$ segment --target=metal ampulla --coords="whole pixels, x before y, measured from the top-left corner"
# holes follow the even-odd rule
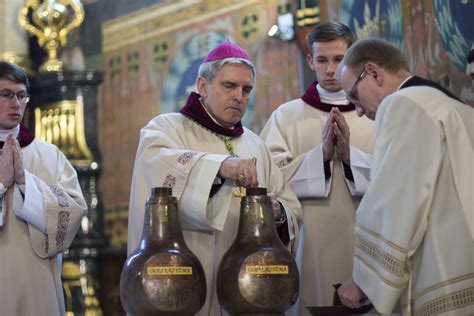
[[[201,309],[206,299],[206,284],[205,275],[201,264],[197,258],[188,248],[185,243],[179,221],[176,197],[172,197],[172,189],[166,187],[152,188],[151,194],[146,203],[144,227],[142,237],[138,247],[128,256],[122,271],[120,283],[120,294],[122,303],[127,313],[135,316],[142,315],[152,315],[181,316],[193,315]]]
[[[273,217],[271,201],[265,188],[246,188],[246,196],[242,198],[238,233],[232,245],[224,255],[220,263],[217,278],[217,295],[220,303],[231,315],[283,315],[297,300],[299,289],[299,275],[294,258],[279,239]]]

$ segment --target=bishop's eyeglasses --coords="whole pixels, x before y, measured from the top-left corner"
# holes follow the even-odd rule
[[[19,103],[24,104],[26,104],[29,100],[30,96],[29,95],[26,91],[20,91],[16,93],[13,92],[13,91],[6,89],[0,91],[0,97],[9,101],[14,99],[16,97]]]

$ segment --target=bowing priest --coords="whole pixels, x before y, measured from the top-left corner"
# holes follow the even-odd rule
[[[78,230],[81,219],[88,207],[84,201],[75,171],[64,155],[54,145],[35,139],[29,130],[21,123],[29,97],[28,92],[29,83],[25,72],[15,64],[0,61],[0,146],[1,150],[0,163],[0,308],[2,315],[65,315],[65,308],[61,278],[61,253],[69,247]]]
[[[366,39],[358,42],[349,49],[340,67],[341,85],[351,101],[357,106],[359,115],[365,115],[376,122],[376,140],[370,184],[357,211],[355,234],[356,240],[352,278],[339,288],[339,294],[343,303],[350,307],[357,307],[368,297],[378,311],[384,314],[391,313],[395,305],[399,302],[404,315],[471,315],[474,311],[474,205],[473,201],[474,109],[456,99],[451,93],[434,82],[410,74],[406,58],[398,48],[381,39]]]
[[[302,97],[280,105],[272,114],[261,134],[270,150],[274,160],[288,178],[290,186],[301,202],[304,221],[297,256],[301,277],[300,297],[297,304],[291,309],[291,315],[311,315],[305,306],[332,305],[334,290],[333,284],[344,281],[351,276],[354,240],[353,233],[356,208],[369,183],[369,173],[375,136],[373,122],[367,119],[358,119],[354,105],[350,103],[335,76],[337,68],[347,50],[354,41],[354,37],[347,25],[337,22],[326,22],[318,25],[308,35],[307,42],[310,53],[306,56],[309,67],[314,71],[316,79],[308,88]]]
[[[186,243],[202,263],[206,276],[208,292],[205,305],[197,315],[224,315],[216,296],[216,279],[218,266],[222,256],[232,243],[237,233],[241,198],[233,194],[241,187],[265,187],[272,193],[273,211],[281,239],[293,250],[296,246],[299,226],[301,222],[300,204],[289,188],[283,175],[273,161],[263,141],[255,134],[241,124],[255,81],[255,69],[245,50],[227,40],[210,51],[199,68],[196,84],[198,93],[192,92],[183,108],[179,112],[160,115],[154,118],[142,129],[134,167],[131,190],[128,235],[128,254],[138,246],[142,232],[146,199],[152,187],[171,187],[179,202],[180,218]],[[256,157],[256,164],[251,160]]]

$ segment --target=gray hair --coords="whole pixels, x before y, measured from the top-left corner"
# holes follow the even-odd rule
[[[352,69],[354,73],[362,70],[367,62],[373,62],[387,71],[392,74],[396,74],[401,71],[409,71],[408,61],[400,49],[383,39],[377,38],[367,38],[358,41],[353,45],[349,49],[346,53],[342,64]]]
[[[255,67],[251,61],[246,59],[240,58],[225,58],[225,59],[207,62],[202,63],[199,68],[198,72],[198,76],[203,77],[211,82],[214,78],[218,70],[226,64],[242,64],[246,66],[251,69],[253,76],[253,80],[255,80],[256,70],[255,72]]]

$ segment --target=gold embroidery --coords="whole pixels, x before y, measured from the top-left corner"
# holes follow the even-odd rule
[[[388,245],[393,248],[401,252],[406,255],[408,254],[408,250],[386,239],[381,235],[380,234],[368,229],[359,223],[356,223],[356,227],[357,227],[363,231],[375,237],[376,238],[381,240]]]
[[[470,305],[474,305],[474,287],[469,288],[449,294],[443,296],[429,301],[422,305],[417,309],[415,314],[423,316],[436,315],[452,310],[462,308]]]
[[[384,278],[380,272],[369,264],[367,261],[360,256],[356,254],[355,253],[355,258],[359,259],[367,268],[371,270],[375,273],[377,274],[378,278],[389,286],[396,288],[403,288],[406,286],[406,282],[405,280],[401,283],[395,283]]]
[[[230,155],[234,156],[234,157],[236,156],[234,150],[234,148],[232,144],[231,139],[224,139],[225,146]]]
[[[384,269],[393,274],[400,277],[406,273],[406,266],[405,262],[394,257],[388,253],[384,251],[381,247],[365,239],[358,235],[356,235],[356,240],[355,245],[365,253],[371,257],[379,263]]]
[[[226,148],[226,149],[231,156],[236,157],[238,157],[237,156],[234,151],[234,146],[233,148],[232,140],[236,137],[226,137],[213,131],[200,123],[191,118],[187,116],[184,116],[189,119],[205,130],[216,136],[223,141]]]
[[[439,283],[429,287],[416,294],[413,299],[415,301],[427,293],[442,287],[445,287],[451,284],[452,284],[474,278],[474,273],[469,273],[471,274],[464,275],[448,280]]]
[[[237,156],[234,151],[234,147],[232,143],[233,138],[235,137],[226,137],[215,132],[203,125],[191,118],[186,116],[189,119],[195,123],[199,126],[216,136],[220,139],[224,141],[225,148],[232,157],[237,157]],[[240,187],[239,190],[234,192],[234,196],[237,197],[242,197],[246,195],[246,191],[244,187]]]

